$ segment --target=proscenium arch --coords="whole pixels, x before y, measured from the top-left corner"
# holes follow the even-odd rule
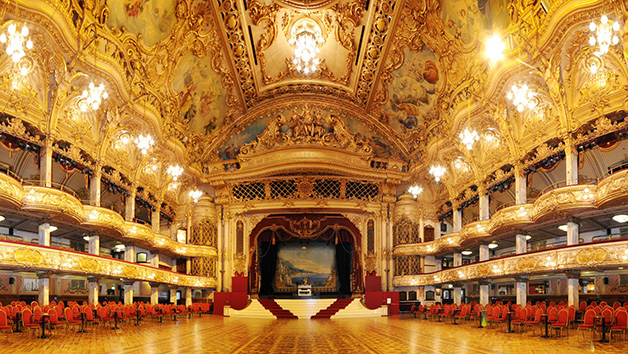
[[[352,282],[352,293],[362,293],[364,288],[362,256],[362,249],[361,245],[362,235],[358,228],[349,220],[345,216],[334,214],[289,214],[285,215],[275,215],[267,216],[255,226],[249,235],[249,261],[248,268],[249,292],[259,292],[258,262],[258,245],[257,240],[262,233],[267,230],[276,230],[281,229],[294,237],[294,232],[289,224],[305,219],[321,223],[316,232],[316,237],[320,236],[330,229],[335,230],[345,229],[352,236],[354,245],[353,250],[353,264],[352,275],[354,278]],[[303,238],[303,240],[310,240],[316,238]],[[356,274],[360,276],[355,277]]]

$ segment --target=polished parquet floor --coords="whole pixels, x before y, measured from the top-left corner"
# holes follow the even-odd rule
[[[131,323],[123,324],[119,330],[113,330],[108,327],[89,327],[88,333],[77,333],[72,329],[67,335],[62,328],[49,339],[28,338],[26,333],[10,335],[9,342],[4,334],[0,334],[0,353],[16,354],[21,353],[140,353],[144,354],[159,353],[323,353],[528,353],[628,353],[628,342],[617,341],[607,344],[592,342],[588,334],[583,338],[571,329],[570,337],[546,339],[540,338],[538,333],[510,334],[503,333],[502,329],[478,329],[472,324],[455,325],[405,317],[322,320],[278,320],[227,318],[209,315],[203,317],[181,318],[178,322],[170,320],[161,323],[148,321],[138,328]]]

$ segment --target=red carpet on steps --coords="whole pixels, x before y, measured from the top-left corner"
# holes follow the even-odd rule
[[[283,309],[280,305],[278,305],[274,299],[259,299],[259,301],[265,309],[269,310],[276,318],[280,318],[297,319],[298,317],[293,314],[288,310]]]
[[[330,318],[334,315],[340,310],[345,308],[355,299],[351,298],[346,299],[338,299],[327,308],[319,311],[318,313],[311,317],[311,319],[322,318]]]

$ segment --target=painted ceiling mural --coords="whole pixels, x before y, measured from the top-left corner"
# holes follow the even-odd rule
[[[107,25],[111,28],[119,30],[125,29],[131,33],[141,36],[143,43],[148,46],[152,46],[165,40],[169,37],[177,20],[175,14],[175,0],[117,0],[108,2],[110,13]]]
[[[511,4],[511,0],[443,0],[441,6],[441,17],[446,29],[447,33],[455,38],[460,40],[466,45],[472,44],[472,42],[479,40],[479,36],[488,31],[502,31],[506,29],[510,23],[510,17],[509,13],[515,11],[515,6]]]

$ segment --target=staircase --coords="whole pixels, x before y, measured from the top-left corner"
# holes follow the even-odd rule
[[[289,311],[284,309],[279,305],[278,305],[274,299],[258,299],[259,303],[267,310],[271,312],[276,318],[297,319],[297,317]]]
[[[312,315],[311,319],[324,318],[330,318],[334,315],[339,311],[347,307],[354,299],[352,297],[347,299],[338,299],[330,305],[325,309],[321,310],[313,316]]]

